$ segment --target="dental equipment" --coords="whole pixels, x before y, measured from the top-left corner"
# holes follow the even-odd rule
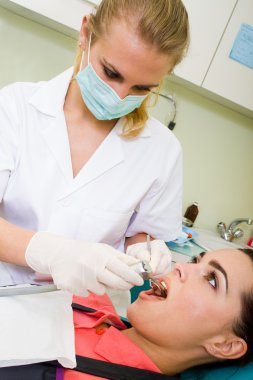
[[[152,274],[152,270],[149,264],[148,264],[150,268],[149,275],[149,279],[150,285],[154,291],[156,291],[158,290],[161,296],[161,297],[166,298],[167,296],[167,290],[165,285],[163,281],[161,282],[153,277]],[[151,248],[150,235],[147,235],[147,249],[151,256]]]
[[[22,284],[20,285],[14,285],[4,286],[0,287],[0,297],[10,296],[23,295],[28,295],[38,293],[42,293],[56,291],[58,290],[56,286],[57,285],[51,284],[42,285],[32,284]]]

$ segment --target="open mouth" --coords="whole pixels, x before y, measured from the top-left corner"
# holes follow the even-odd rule
[[[150,284],[152,288],[153,292],[153,296],[154,295],[161,298],[167,298],[167,286],[165,282],[164,281],[158,282],[160,281],[156,281],[150,280]]]

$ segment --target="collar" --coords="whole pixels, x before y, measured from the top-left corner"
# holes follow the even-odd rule
[[[46,82],[42,82],[41,86],[38,89],[30,98],[29,103],[35,107],[38,110],[43,113],[53,117],[56,117],[60,110],[62,110],[69,85],[71,79],[73,74],[73,66],[67,70],[50,80]]]
[[[160,369],[156,366],[150,358],[146,355],[144,351],[137,346],[127,337],[122,334],[122,333],[112,326],[104,332],[99,341],[94,348],[94,352],[101,356],[107,361],[112,362],[118,364],[130,366],[135,367],[140,369],[144,369],[156,372],[161,373]]]
[[[96,310],[95,312],[90,313],[80,312],[74,311],[74,320],[75,328],[83,328],[81,327],[89,328],[93,328],[105,322],[111,324],[115,326],[119,329],[125,329],[126,325],[122,322],[115,309],[108,295],[106,294],[100,296],[92,293],[90,293],[88,297],[73,296],[73,302]]]
[[[69,86],[70,81],[73,75],[73,66],[57,76],[50,80],[42,83],[36,92],[30,97],[29,103],[42,113],[52,117],[56,117],[63,108],[67,91]],[[151,136],[151,129],[148,121],[144,129],[138,137],[147,137]],[[120,135],[124,124],[124,118],[120,118],[116,124],[117,128],[115,128]]]

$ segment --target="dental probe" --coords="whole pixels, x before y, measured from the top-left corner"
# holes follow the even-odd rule
[[[159,291],[161,296],[165,298],[166,298],[167,294],[167,290],[165,285],[157,279],[153,278],[152,273],[152,269],[148,262],[144,260],[136,264],[131,267],[145,280],[149,280],[150,285],[154,291],[157,290]],[[147,235],[147,249],[150,254],[151,254],[151,248],[150,237],[151,236]]]

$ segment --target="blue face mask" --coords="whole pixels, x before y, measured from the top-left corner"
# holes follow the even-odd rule
[[[117,94],[111,87],[98,76],[89,61],[91,37],[90,35],[88,53],[88,65],[75,76],[80,89],[83,100],[90,111],[98,120],[109,120],[119,118],[131,112],[135,109],[139,107],[146,97],[148,95],[140,96],[127,95],[123,100]],[[82,61],[80,67],[82,67]]]

